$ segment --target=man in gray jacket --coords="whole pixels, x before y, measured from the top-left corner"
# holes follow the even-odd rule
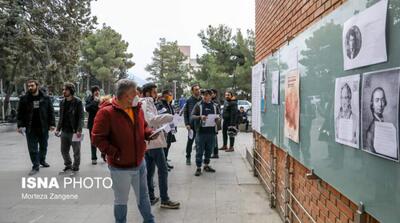
[[[153,205],[159,201],[159,198],[155,197],[154,191],[154,187],[153,178],[155,172],[155,168],[157,165],[158,173],[158,178],[161,201],[161,208],[176,209],[180,208],[180,203],[178,202],[171,201],[168,195],[168,169],[163,147],[164,148],[167,147],[167,143],[164,134],[159,134],[158,137],[151,141],[147,142],[147,150],[145,156],[147,168],[147,177],[149,193],[150,200],[152,205]],[[157,129],[173,121],[173,116],[170,114],[165,114],[159,115],[157,109],[155,105],[155,101],[157,97],[157,86],[153,83],[149,83],[144,85],[142,90],[144,98],[141,99],[142,107],[144,113],[145,119],[149,126],[154,129]]]

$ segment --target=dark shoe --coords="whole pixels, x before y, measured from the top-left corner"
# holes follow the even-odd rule
[[[227,150],[227,146],[222,146],[224,147],[219,148],[219,150]]]
[[[106,161],[106,156],[103,152],[101,155],[101,159],[102,158],[105,163]]]
[[[204,166],[203,170],[206,172],[212,172],[213,173],[217,171],[209,166]]]
[[[186,159],[186,165],[190,166],[191,164],[191,160],[190,159]]]
[[[97,164],[97,160],[92,160],[92,165],[96,165]]]
[[[201,168],[197,168],[195,174],[195,176],[200,176],[201,174]]]
[[[217,154],[212,155],[210,158],[213,159],[219,159],[219,155]]]
[[[161,202],[161,206],[160,206],[161,208],[172,209],[178,209],[180,208],[180,204],[179,202],[175,202],[170,200],[169,201],[163,202]]]
[[[77,167],[73,167],[72,170],[74,172],[78,172],[79,170],[79,168]]]
[[[229,149],[225,150],[225,152],[234,152],[234,147],[230,147]]]
[[[173,169],[175,167],[167,163],[168,170],[169,169]]]
[[[39,172],[39,168],[32,168],[32,170],[27,174],[30,176],[37,174]]]
[[[60,173],[59,171],[59,175],[62,175],[70,173],[72,170],[72,168],[70,167],[65,167]]]
[[[51,167],[50,166],[47,162],[43,161],[44,162],[40,162],[40,165],[45,168]]]
[[[157,203],[158,203],[159,199],[158,197],[153,198],[155,199],[150,199],[151,206],[152,206]]]

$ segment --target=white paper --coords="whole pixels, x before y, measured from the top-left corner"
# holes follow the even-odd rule
[[[165,108],[163,108],[157,112],[160,114],[164,114],[163,113],[167,112],[167,109]]]
[[[343,47],[344,69],[347,70],[379,63],[387,61],[386,40],[386,21],[388,0],[382,0],[374,5],[356,15],[355,15],[345,22],[343,26],[342,41]]]
[[[79,136],[75,133],[74,135],[73,133],[72,142],[79,142],[83,141],[84,135],[85,134],[81,134],[81,137],[77,137]]]
[[[260,121],[261,111],[261,90],[260,85],[262,77],[263,68],[261,62],[252,67],[252,73],[252,127],[255,131],[260,132],[260,125],[261,119]]]
[[[149,137],[150,138],[154,137],[155,135],[165,130],[165,129],[167,125],[165,125],[155,130]]]
[[[359,106],[360,102],[359,99],[360,91],[359,87],[360,83],[360,74],[353,75],[337,78],[335,84],[335,105],[334,110],[335,130],[335,141],[342,144],[355,148],[359,148],[359,130],[360,120],[359,122],[360,112]]]
[[[350,141],[353,139],[353,120],[351,119],[346,119],[343,118],[339,119],[339,128],[340,130],[338,134],[339,139],[340,139],[351,142]]]
[[[214,114],[211,114],[207,115],[207,118],[204,123],[203,127],[214,127],[216,126],[216,122],[215,119],[218,118],[218,115]]]
[[[183,123],[183,116],[178,115],[180,114],[175,114],[173,120],[173,122],[175,126],[179,126],[179,124]]]
[[[279,104],[279,71],[274,71],[276,72],[272,72],[272,88],[271,97],[272,95],[271,103],[274,104]]]
[[[384,122],[375,122],[374,141],[374,148],[377,153],[397,159],[397,132],[395,127],[392,123]]]
[[[194,135],[194,133],[192,129],[191,128],[188,132],[188,137],[189,139],[193,139]]]

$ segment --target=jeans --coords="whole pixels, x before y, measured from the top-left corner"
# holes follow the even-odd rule
[[[97,150],[96,145],[95,147],[92,143],[92,138],[91,140],[92,136],[92,129],[89,129],[90,138],[91,146],[91,160],[97,160]]]
[[[45,161],[47,152],[48,140],[49,135],[47,131],[40,131],[42,132],[34,131],[26,131],[26,136],[30,158],[33,166],[32,169],[39,169],[39,167],[40,163]]]
[[[81,143],[82,142],[72,142],[73,133],[70,133],[62,132],[61,137],[61,151],[64,162],[65,167],[71,167],[79,169],[81,153],[80,155]],[[70,148],[72,145],[73,151],[74,161],[72,165],[72,163],[70,153]]]
[[[208,165],[210,162],[210,157],[215,145],[215,133],[210,133],[202,134],[204,133],[199,133],[196,139],[197,143],[196,156],[196,165],[199,169],[202,165],[203,161],[203,154],[204,156],[204,164]]]
[[[188,136],[188,139],[186,147],[186,158],[189,159],[191,158],[191,154],[193,145],[194,140],[195,141],[196,136],[196,132],[192,127],[193,133],[193,137],[191,140]],[[198,146],[196,142],[195,148],[196,147]]]
[[[219,148],[218,147],[218,134],[216,134],[215,137],[214,149],[213,153],[214,155],[218,155]]]
[[[129,197],[129,193],[131,185],[135,194],[138,208],[143,218],[145,223],[155,223],[154,217],[151,212],[151,206],[148,193],[147,183],[147,176],[146,163],[144,159],[140,166],[135,168],[118,168],[110,166],[109,167],[110,172],[113,183],[112,187],[114,192],[114,214],[116,223],[126,223],[127,217],[127,204]]]
[[[155,199],[153,178],[155,173],[155,168],[157,165],[158,173],[158,178],[159,186],[161,201],[165,202],[169,201],[168,192],[168,171],[166,159],[164,153],[164,149],[162,148],[157,148],[155,149],[150,149],[146,151],[145,156],[148,174],[147,175],[147,183],[149,192],[149,196],[151,200]]]
[[[227,133],[229,125],[224,120],[223,125],[223,146],[227,146],[228,142],[228,135]],[[233,147],[234,145],[235,138],[233,137],[229,137],[230,145],[230,147]]]

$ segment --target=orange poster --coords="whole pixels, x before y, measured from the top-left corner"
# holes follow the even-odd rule
[[[292,140],[297,143],[299,142],[299,124],[300,104],[299,87],[300,77],[299,72],[296,68],[295,70],[290,71],[286,74],[285,81],[285,106],[284,133],[286,137]]]

